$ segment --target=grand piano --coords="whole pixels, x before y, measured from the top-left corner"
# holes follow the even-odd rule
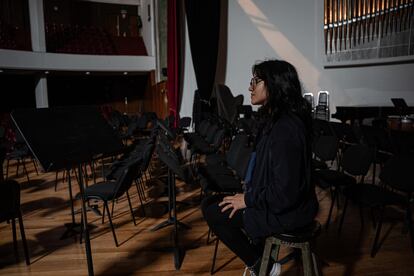
[[[346,121],[350,121],[352,125],[356,121],[362,124],[362,120],[366,118],[386,118],[391,115],[401,115],[399,116],[405,115],[414,114],[414,106],[408,106],[403,108],[399,108],[392,106],[366,106],[360,105],[362,106],[336,106],[336,113],[332,114],[332,118],[338,119],[345,123]]]

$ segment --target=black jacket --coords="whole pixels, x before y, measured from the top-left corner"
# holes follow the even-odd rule
[[[297,116],[292,114],[284,114],[274,123],[269,123],[262,131],[256,147],[256,162],[251,183],[247,187],[245,193],[245,202],[247,207],[244,211],[244,226],[249,236],[255,241],[276,233],[290,231],[304,226],[313,221],[318,211],[318,204],[314,188],[310,180],[310,167],[311,155],[309,141],[306,137],[305,126]]]

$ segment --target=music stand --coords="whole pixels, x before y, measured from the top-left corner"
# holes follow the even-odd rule
[[[89,235],[84,192],[85,186],[82,174],[82,164],[91,160],[96,157],[110,155],[120,152],[122,148],[122,144],[116,134],[100,113],[97,107],[89,106],[77,106],[75,107],[64,107],[33,109],[25,109],[15,110],[11,113],[11,117],[34,156],[41,165],[44,171],[47,172],[70,168],[77,166],[79,173],[79,183],[82,200],[83,230],[85,234],[85,245],[89,275],[94,275],[91,248]]]
[[[165,152],[164,149],[159,147],[159,144],[157,148],[157,153],[161,161],[167,166],[168,170],[168,184],[168,195],[169,199],[168,206],[168,219],[162,222],[151,229],[151,231],[155,231],[173,224],[174,226],[173,248],[174,254],[174,263],[177,270],[181,267],[182,261],[185,253],[183,249],[179,246],[178,237],[178,226],[188,229],[192,228],[191,227],[179,221],[177,217],[176,202],[176,184],[175,174],[184,179],[185,179],[184,173],[178,162],[174,157],[174,155],[170,152]]]
[[[402,98],[391,98],[391,100],[394,106],[398,111],[400,116],[406,115],[408,110],[408,106],[404,99]]]

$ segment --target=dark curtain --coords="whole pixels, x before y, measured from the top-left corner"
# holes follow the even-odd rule
[[[180,101],[179,97],[180,93],[181,73],[181,66],[180,62],[181,58],[181,52],[180,11],[180,0],[168,0],[167,22],[168,26],[167,35],[167,43],[168,47],[167,54],[167,74],[168,78],[167,83],[169,114],[174,116],[174,126],[177,126],[179,106]]]
[[[214,0],[203,1],[197,0],[185,0],[185,6],[190,45],[197,84],[199,96],[201,101],[209,101],[212,91],[215,79],[217,60],[219,39],[220,21],[220,0]]]

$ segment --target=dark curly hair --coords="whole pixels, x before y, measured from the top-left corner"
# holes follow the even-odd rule
[[[309,132],[311,129],[311,109],[310,105],[303,97],[300,83],[297,72],[294,66],[285,61],[279,60],[266,60],[253,65],[252,70],[253,75],[264,81],[264,83],[267,89],[269,98],[266,104],[260,108],[259,112],[263,117],[271,119],[274,123],[282,114],[289,113],[296,114],[303,122]]]

